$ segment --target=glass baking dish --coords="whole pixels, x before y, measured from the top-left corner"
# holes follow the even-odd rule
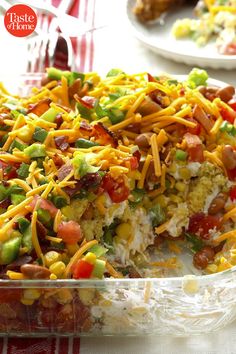
[[[0,336],[48,336],[52,335],[69,336],[97,336],[101,335],[124,336],[161,335],[182,336],[205,333],[221,329],[236,318],[236,266],[226,271],[217,274],[200,276],[190,275],[172,278],[121,279],[89,280],[5,280],[0,280]],[[31,87],[39,86],[42,74],[33,74],[16,77],[0,77],[10,91],[25,96]],[[28,303],[22,303],[21,300],[23,292],[27,292]],[[223,84],[211,79],[211,84],[219,85]]]

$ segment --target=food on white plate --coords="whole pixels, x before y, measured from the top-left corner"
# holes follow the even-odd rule
[[[236,219],[236,130],[235,126],[236,112],[235,88],[229,85],[221,88],[207,85],[208,75],[204,70],[193,69],[184,82],[166,75],[154,76],[148,73],[127,74],[121,70],[112,69],[103,80],[96,72],[84,74],[49,68],[42,87],[33,89],[27,97],[12,96],[1,84],[0,101],[0,227],[0,252],[1,278],[12,280],[33,280],[86,279],[160,277],[177,274],[182,265],[178,256],[187,249],[192,256],[193,265],[204,274],[220,272],[236,265],[235,225]],[[7,290],[1,291],[0,298],[11,310],[15,303],[8,304],[8,298],[19,302],[19,313],[26,306],[34,305],[37,326],[41,323],[46,323],[49,309],[54,312],[57,307],[55,323],[59,326],[69,326],[72,300],[77,311],[82,311],[79,326],[83,329],[91,326],[89,305],[93,304],[93,311],[100,320],[99,304],[109,300],[110,296],[91,289],[72,290],[62,288],[57,292],[44,289],[21,289],[12,293]],[[111,308],[107,308],[106,316],[112,319]]]
[[[195,41],[197,45],[201,47],[204,46],[210,42],[214,41],[218,51],[220,54],[231,55],[236,55],[236,0],[200,0],[195,9],[195,14],[197,19],[186,18],[177,20],[173,26],[172,32],[177,39],[184,38],[189,38]]]
[[[155,20],[159,18],[164,13],[184,3],[184,0],[137,0],[135,6],[133,10],[134,13],[141,22],[146,22]]]

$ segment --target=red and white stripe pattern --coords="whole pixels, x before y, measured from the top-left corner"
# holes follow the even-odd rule
[[[56,337],[58,338],[8,338],[0,339],[0,353],[3,354],[80,354],[80,338],[62,338]]]
[[[85,72],[92,71],[93,67],[94,51],[94,42],[93,35],[94,37],[93,31],[85,34],[76,39],[76,43],[75,47],[76,53],[76,69],[81,72]],[[93,28],[95,25],[95,0],[78,0],[78,18],[84,21],[88,26],[88,28]]]
[[[0,353],[3,354],[73,354],[80,354],[80,339],[71,337],[67,338],[61,338],[57,337],[55,338],[0,338]],[[93,32],[89,32],[73,40],[73,42],[76,58],[76,70],[82,72],[92,71],[93,67],[94,51],[94,36]],[[95,0],[75,0],[72,8],[70,14],[86,22],[90,28],[95,26]],[[52,2],[56,7],[60,2],[60,0],[53,0]]]

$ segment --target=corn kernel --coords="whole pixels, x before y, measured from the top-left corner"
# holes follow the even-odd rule
[[[57,276],[55,274],[51,273],[50,276],[50,280],[56,280],[57,278]]]
[[[116,235],[117,233],[118,238],[127,239],[132,235],[132,229],[131,224],[127,223],[121,223],[121,224],[117,226],[116,231]]]
[[[63,273],[66,267],[64,263],[62,261],[58,261],[58,262],[53,263],[49,268],[50,271],[58,277],[60,277]]]
[[[84,260],[86,260],[88,263],[93,264],[94,264],[97,258],[95,254],[91,252],[89,252],[85,255]]]
[[[95,294],[95,289],[90,289],[82,288],[78,290],[79,295],[81,302],[85,305],[91,305],[93,301]]]
[[[218,268],[217,265],[213,264],[209,264],[206,269],[207,272],[212,273],[216,273]]]
[[[186,184],[185,184],[182,182],[178,182],[180,181],[176,182],[175,187],[179,192],[184,192],[186,188]]]
[[[78,250],[79,249],[79,245],[77,244],[73,244],[71,245],[67,244],[67,246],[66,244],[69,255],[73,256]]]
[[[178,196],[173,194],[172,193],[169,197],[171,201],[176,202],[174,203],[178,203],[177,204],[182,202],[182,198],[181,198]]]
[[[176,164],[174,163],[172,163],[168,170],[169,172],[174,173],[175,173],[177,168],[176,169]]]
[[[156,197],[153,201],[153,205],[158,204],[163,208],[165,208],[167,205],[167,199],[164,195],[160,195]]]
[[[179,169],[179,174],[181,178],[185,180],[189,180],[191,177],[191,173],[189,169],[185,167],[183,167]]]
[[[23,295],[24,299],[33,300],[38,299],[40,297],[41,293],[39,290],[35,289],[25,289]]]
[[[56,297],[58,302],[62,304],[70,303],[73,299],[73,297],[70,290],[68,289],[61,289],[57,292]]]
[[[54,251],[50,251],[48,252],[44,255],[45,261],[45,265],[48,267],[54,263],[61,260],[61,256],[58,252]]]
[[[23,298],[20,299],[22,300],[20,300],[22,304],[30,306],[31,305],[34,303],[34,300],[27,299]]]

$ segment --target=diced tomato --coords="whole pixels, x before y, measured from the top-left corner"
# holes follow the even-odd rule
[[[202,142],[200,138],[196,135],[188,133],[187,132],[184,136],[185,139],[187,144],[187,150],[189,158],[190,161],[195,162],[202,162],[204,161],[203,148]]]
[[[94,267],[94,265],[89,263],[86,261],[82,259],[80,259],[74,267],[73,272],[73,278],[76,279],[85,279],[90,278]]]
[[[236,179],[236,168],[235,168],[231,170],[227,170],[228,177],[231,181],[235,181]]]
[[[19,166],[14,166],[1,160],[0,161],[0,169],[4,170],[3,171],[3,177],[8,180],[9,179],[15,178],[17,177],[17,173],[16,171]]]
[[[229,196],[230,194],[230,198],[232,201],[236,200],[236,186],[235,186],[231,188],[230,191]]]
[[[58,210],[54,205],[53,203],[48,200],[42,198],[37,195],[35,195],[34,198],[30,204],[30,205],[33,209],[38,201],[38,207],[45,210],[49,211],[51,217],[55,217],[58,211]]]
[[[198,235],[202,238],[205,239],[209,239],[209,230],[216,228],[217,230],[220,226],[220,218],[216,216],[208,215],[204,214],[202,211],[191,216],[190,219],[188,228],[188,232]]]
[[[236,43],[229,43],[224,49],[224,53],[222,54],[229,55],[236,55]]]
[[[189,156],[189,160],[193,162],[203,162],[204,160],[203,150],[203,146],[201,145],[197,145],[197,146],[190,148],[187,149],[187,151]]]
[[[147,73],[148,81],[149,82],[156,82],[157,80],[149,73]]]
[[[221,108],[220,112],[223,119],[224,120],[228,121],[229,123],[233,124],[236,118],[236,112],[232,112],[232,111],[225,108]]]
[[[193,128],[189,127],[187,128],[187,132],[194,135],[198,135],[196,136],[200,135],[201,131],[201,126],[195,119],[191,118],[186,118],[187,120],[195,123],[197,125]]]
[[[229,104],[228,105],[236,112],[236,101],[231,101],[227,103]]]
[[[138,168],[139,164],[138,159],[134,156],[131,157],[126,160],[128,161],[130,165],[130,169],[132,170],[136,170]]]
[[[141,156],[141,154],[139,150],[136,150],[133,154],[133,156],[137,158],[138,162],[140,162]]]
[[[57,236],[62,239],[65,243],[70,244],[74,244],[82,240],[82,234],[80,226],[78,223],[72,220],[71,220],[67,222],[63,222],[59,224],[58,229]]]
[[[129,188],[125,185],[124,180],[120,179],[117,181],[112,178],[109,174],[106,174],[103,179],[102,183],[102,187],[109,195],[111,199],[114,203],[119,203],[127,199],[129,195]]]

